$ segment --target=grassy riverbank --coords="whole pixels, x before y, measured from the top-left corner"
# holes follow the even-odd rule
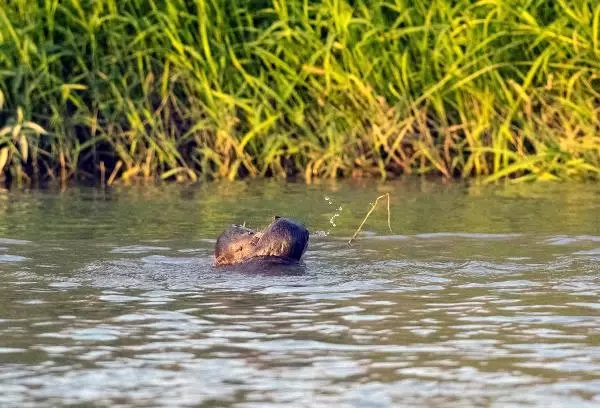
[[[0,0],[0,168],[13,180],[100,178],[110,181],[157,177],[182,180],[294,175],[306,178],[371,175],[388,177],[403,173],[435,173],[450,177],[482,176],[489,181],[509,176],[520,180],[597,178],[600,169],[600,5],[594,0],[555,1],[483,0],[336,0],[318,1],[284,0],[144,0],[116,1]]]

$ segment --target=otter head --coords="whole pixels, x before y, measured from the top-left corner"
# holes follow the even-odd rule
[[[242,226],[234,225],[224,232],[217,240],[215,251],[215,265],[229,265],[241,263],[254,258],[269,258],[274,260],[279,259],[287,261],[299,261],[307,248],[309,237],[309,233],[305,226],[292,220],[276,216],[270,225],[261,231],[257,232]]]
[[[288,258],[299,261],[307,248],[309,237],[309,233],[305,226],[289,219],[276,216],[273,221],[261,234],[255,246],[256,256],[270,256]]]
[[[250,256],[254,251],[254,245],[258,239],[254,230],[239,225],[233,225],[220,235],[217,240],[214,253],[216,265],[226,265],[239,263]]]

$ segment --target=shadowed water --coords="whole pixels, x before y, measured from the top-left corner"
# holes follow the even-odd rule
[[[42,192],[2,193],[0,204],[0,406],[213,407],[386,407],[394,406],[587,407],[600,406],[600,188],[587,185],[478,188],[421,183],[310,186],[255,182],[187,187],[173,186],[116,190],[72,189],[64,193]],[[233,221],[258,228],[275,215],[291,216],[304,221],[313,234],[303,265],[254,271],[213,269],[211,255],[216,236]],[[345,245],[374,199],[383,192],[392,192],[392,233],[387,231],[384,205],[372,215],[353,247]]]

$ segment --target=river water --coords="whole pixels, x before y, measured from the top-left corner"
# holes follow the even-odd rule
[[[190,187],[170,186],[113,189],[72,188],[66,191],[0,192],[0,406],[213,407],[600,407],[600,186],[588,185],[536,185],[487,188],[417,181],[385,184],[329,184],[313,186],[267,182],[211,184]],[[267,224],[273,215],[291,216],[305,222],[312,234],[304,264],[287,270],[237,271],[213,269],[211,255],[216,236],[232,222],[258,227]],[[354,245],[345,244],[377,196],[386,192],[392,193],[392,234],[386,228],[385,202],[372,214]]]

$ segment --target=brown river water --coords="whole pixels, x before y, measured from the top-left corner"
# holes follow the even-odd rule
[[[312,185],[257,182],[113,189],[73,188],[66,191],[0,192],[0,407],[382,407],[600,407],[600,185],[545,185],[480,187],[417,182]],[[267,224],[273,215],[291,216],[304,222],[312,234],[303,265],[279,270],[228,271],[211,267],[215,237],[232,222],[257,227]],[[346,244],[376,196],[391,192],[392,234],[387,230],[385,203],[379,205],[352,246]]]

